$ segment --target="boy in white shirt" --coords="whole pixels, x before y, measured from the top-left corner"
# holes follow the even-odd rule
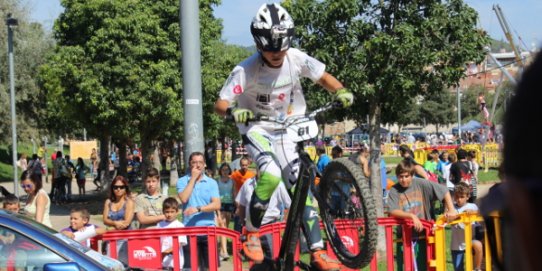
[[[281,182],[275,190],[272,195],[269,202],[268,208],[266,211],[262,220],[262,225],[264,225],[282,221],[286,216],[291,204],[291,200],[285,185]],[[235,199],[235,201],[239,207],[235,210],[241,221],[245,222],[246,215],[249,211],[249,204],[256,185],[256,178],[250,178],[242,186]],[[272,245],[270,235],[261,236],[263,250],[266,256],[271,257],[272,253]]]
[[[463,223],[452,225],[451,246],[454,269],[456,271],[464,271],[465,245],[465,224]],[[478,208],[476,204],[467,202],[470,194],[470,189],[469,185],[463,182],[459,182],[455,187],[454,192],[454,199],[455,203],[454,206],[458,214],[462,213],[477,212]],[[483,255],[482,243],[472,237],[472,248],[474,252],[474,271],[481,270]]]
[[[162,211],[165,217],[163,221],[158,222],[156,228],[177,228],[184,227],[183,223],[177,219],[179,211],[178,205],[179,205],[178,201],[174,197],[170,197],[165,199],[163,203]],[[162,266],[165,268],[171,268],[174,266],[173,255],[173,237],[161,237]],[[182,270],[184,263],[183,251],[181,247],[187,244],[186,236],[178,236],[179,246],[179,259],[180,267]]]
[[[107,230],[106,228],[100,227],[94,224],[89,223],[90,219],[90,214],[88,210],[82,207],[74,207],[70,212],[70,226],[61,230],[61,233],[87,247],[90,247],[90,240],[93,236],[104,234]]]

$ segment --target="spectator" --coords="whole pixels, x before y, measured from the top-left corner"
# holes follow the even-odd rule
[[[473,186],[473,190],[469,202],[474,202],[476,198],[475,190],[474,190],[476,183],[474,177],[473,165],[467,160],[468,152],[462,148],[457,151],[457,162],[453,163],[450,168],[450,181],[455,185],[462,181],[469,185]]]
[[[412,164],[414,164],[415,175],[420,178],[427,179],[428,177],[424,168],[415,161],[413,152],[408,145],[400,145],[399,149],[400,155],[405,160],[410,160]]]
[[[204,154],[200,152],[193,152],[189,157],[189,173],[179,179],[177,183],[177,192],[183,206],[183,224],[188,227],[191,226],[216,226],[215,221],[215,211],[220,210],[220,197],[217,182],[204,174],[205,166]],[[197,241],[199,266],[205,269],[209,269],[208,254],[208,244],[206,236],[198,236]],[[190,268],[190,246],[185,246],[184,251],[185,257],[188,261],[186,267]]]
[[[93,236],[104,234],[107,230],[96,225],[89,223],[90,219],[90,214],[86,208],[82,207],[73,207],[70,212],[70,226],[61,230],[61,233],[87,247],[90,247],[90,240]]]
[[[42,164],[41,162],[41,158],[39,158],[37,154],[33,154],[32,159],[29,163],[27,169],[28,170],[37,175],[41,178],[40,179],[42,178],[43,170]]]
[[[245,156],[243,156],[240,160],[240,169],[233,172],[230,177],[234,182],[234,198],[238,192],[245,181],[251,178],[255,177],[255,173],[249,169],[250,164],[250,160]]]
[[[429,172],[437,174],[437,167],[439,159],[439,151],[436,149],[434,149],[428,154],[427,159],[423,166],[424,169]]]
[[[75,173],[75,165],[72,163],[69,155],[66,155],[65,157],[65,161],[67,168],[69,172],[69,177],[66,177],[66,184],[67,194],[66,196],[67,200],[71,200],[72,192],[72,183],[73,173]]]
[[[343,149],[339,146],[334,146],[331,151],[332,158],[334,159],[339,158],[343,156]]]
[[[27,170],[28,166],[27,155],[23,153],[24,154],[21,154],[20,158],[17,162],[17,166],[23,171]]]
[[[369,178],[371,174],[369,166],[369,155],[370,157],[369,149],[363,144],[362,144],[359,150],[357,158],[357,163],[361,166],[363,174],[367,179]]]
[[[97,152],[95,148],[92,148],[92,149],[90,157],[90,169],[92,178],[95,179],[98,175],[98,157]]]
[[[330,159],[329,157],[326,153],[326,147],[324,146],[318,146],[317,148],[316,146],[316,151],[318,158],[317,164],[316,164],[319,171],[319,172],[323,172],[324,170],[324,169],[330,161]]]
[[[452,225],[451,246],[452,256],[454,268],[455,271],[464,271],[465,247],[465,227],[470,225],[465,225],[462,223]],[[455,208],[458,213],[477,213],[478,207],[473,203],[467,203],[468,198],[469,200],[470,189],[468,185],[460,181],[455,187],[454,191]],[[480,271],[483,258],[483,249],[481,242],[473,238],[472,242],[472,246],[474,253],[474,271]]]
[[[58,203],[65,203],[68,199],[66,191],[66,185],[69,179],[68,175],[72,176],[71,175],[68,168],[65,160],[62,155],[62,151],[57,151],[53,163],[53,179],[51,195],[54,201]]]
[[[220,176],[217,181],[218,185],[221,204],[221,208],[219,214],[219,223],[222,227],[227,228],[231,220],[232,214],[235,209],[234,205],[233,190],[233,180],[229,177],[232,172],[230,167],[227,162],[220,165],[219,172]],[[227,248],[227,240],[225,236],[220,237],[220,243],[221,247],[220,256],[221,260],[225,260],[229,259],[229,256]]]
[[[179,204],[177,200],[173,197],[169,197],[163,200],[162,205],[160,209],[163,211],[163,215],[164,219],[156,224],[156,228],[180,228],[184,227],[183,223],[177,219],[179,212]],[[162,263],[162,267],[168,270],[172,269],[174,267],[173,250],[173,237],[161,237],[161,245]],[[184,262],[183,251],[182,246],[185,246],[187,244],[187,240],[186,236],[178,236],[179,248],[179,265],[181,270],[183,270]]]
[[[6,196],[3,200],[3,201],[2,205],[4,210],[10,211],[14,213],[18,213],[20,210],[20,203],[19,198],[18,198],[14,195],[13,194]]]
[[[249,170],[250,161],[247,156],[243,156],[240,160],[240,169],[233,172],[230,177],[234,182],[234,192],[233,197],[236,198],[237,194],[245,181],[251,178],[255,177],[255,173]],[[238,217],[234,215],[234,230],[241,232],[241,223]]]
[[[78,157],[76,165],[75,170],[76,181],[78,186],[79,196],[87,194],[86,193],[85,185],[86,183],[86,173],[91,169],[87,166],[86,166],[82,158]]]
[[[284,221],[286,217],[291,204],[291,200],[283,182],[281,182],[271,196],[268,209],[264,214],[262,221],[262,225],[270,224],[282,221]],[[239,219],[244,222],[247,216],[246,215],[249,211],[249,204],[257,182],[257,178],[251,178],[244,183],[235,200],[238,206],[236,210],[237,215],[241,218]],[[273,246],[271,235],[264,235],[260,237],[262,245],[262,248],[266,256],[271,258],[273,254],[272,250]]]
[[[416,255],[416,265],[419,270],[427,270],[427,260],[425,248],[426,246],[426,240],[418,237],[425,235],[421,234],[424,229],[420,219],[428,220],[432,217],[431,210],[432,202],[436,200],[440,201],[444,200],[446,211],[444,215],[450,219],[455,219],[457,215],[450,194],[445,187],[439,184],[418,178],[414,178],[415,170],[415,164],[409,159],[403,159],[397,166],[395,172],[397,176],[398,183],[393,186],[389,192],[388,200],[390,216],[410,220],[414,223],[412,238],[414,250],[417,251]],[[402,244],[398,244],[396,252],[398,265],[402,270],[403,262]]]
[[[442,175],[443,177],[446,181],[446,185],[452,196],[453,196],[453,193],[455,185],[450,181],[450,170],[453,163],[457,162],[457,156],[455,152],[453,152],[448,154],[449,163],[445,165],[442,166]]]
[[[160,185],[160,176],[159,171],[155,168],[150,168],[147,172],[144,184],[145,190],[136,197],[135,202],[135,211],[137,219],[139,222],[139,228],[142,229],[148,228],[154,226],[159,222],[165,219],[162,208],[163,203],[166,198],[161,192]]]
[[[110,187],[109,196],[104,203],[103,220],[104,224],[110,229],[117,230],[126,230],[131,229],[131,225],[134,215],[134,202],[131,198],[130,189],[127,179],[120,175],[114,178]],[[117,254],[120,261],[127,265],[128,261],[127,254],[127,244],[125,240],[117,241]]]
[[[52,228],[52,226],[49,215],[50,211],[51,201],[48,195],[42,187],[42,180],[39,175],[27,170],[23,172],[20,179],[21,181],[21,186],[27,194],[27,198],[26,203],[23,209],[26,215],[40,223]]]

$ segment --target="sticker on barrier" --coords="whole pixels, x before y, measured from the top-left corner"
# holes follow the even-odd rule
[[[150,268],[161,268],[161,251],[156,249],[160,249],[160,239],[145,239],[139,240],[135,240],[131,240],[128,244],[128,262],[131,267]]]

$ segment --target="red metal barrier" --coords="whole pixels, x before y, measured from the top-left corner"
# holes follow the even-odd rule
[[[388,217],[378,218],[378,222],[379,226],[384,227],[386,242],[386,251],[392,253],[386,253],[387,270],[394,270],[394,238],[393,227],[398,226],[402,226],[402,240],[404,247],[403,252],[404,270],[409,271],[414,269],[414,261],[412,253],[412,232],[413,224],[411,220],[406,220]],[[348,248],[350,248],[352,253],[358,253],[359,250],[357,229],[361,220],[354,222],[350,220],[334,221],[338,231],[343,234],[343,241]],[[268,225],[262,226],[260,230],[260,235],[271,234],[273,242],[273,257],[277,257],[278,255],[281,242],[281,235],[285,228],[285,223],[281,222]],[[434,222],[421,220],[422,224],[425,230],[425,237],[427,241],[427,262],[428,270],[436,270],[432,263],[435,258],[435,249],[432,229]],[[370,270],[374,271],[378,270],[377,256],[375,253],[370,265]],[[335,256],[329,243],[327,245],[329,255]],[[295,259],[299,261],[299,246],[295,255]],[[340,270],[354,270],[345,267]],[[323,229],[323,224],[320,222],[320,228]]]
[[[160,237],[169,237],[176,238],[183,235],[190,239],[191,259],[191,268],[197,270],[198,266],[197,259],[197,236],[208,236],[208,244],[209,270],[218,270],[217,243],[219,236],[225,236],[231,239],[233,247],[233,271],[242,271],[242,263],[239,251],[241,251],[240,234],[233,230],[215,227],[184,227],[186,228],[112,231],[91,240],[91,248],[98,251],[98,240],[110,241],[110,257],[117,258],[116,251],[117,241],[126,240],[129,248],[128,263],[131,267],[150,268],[161,269],[160,244]],[[378,218],[378,225],[384,228],[386,243],[386,263],[388,271],[394,270],[394,242],[403,242],[403,251],[404,271],[414,270],[414,258],[412,254],[412,231],[413,225],[412,221],[388,217]],[[354,222],[349,220],[335,222],[338,231],[343,234],[343,242],[354,253],[359,252],[359,237],[357,231],[362,220]],[[278,257],[282,234],[285,228],[285,222],[264,225],[260,230],[260,235],[272,234],[273,257]],[[421,220],[422,224],[425,230],[425,237],[427,241],[427,262],[428,270],[435,270],[435,249],[433,228],[434,222]],[[402,240],[395,240],[393,227],[402,226]],[[179,259],[179,242],[173,242],[173,259]],[[370,271],[379,270],[376,253],[370,264]],[[299,244],[296,250],[295,259],[299,261],[300,251]],[[333,252],[328,242],[328,253],[334,257]],[[174,270],[179,270],[179,261],[175,261]],[[150,248],[155,251],[154,256]],[[324,228],[321,222],[319,227]],[[353,270],[344,268],[340,270]]]
[[[239,251],[241,247],[240,240],[240,234],[233,230],[216,227],[186,227],[182,228],[133,230],[115,231],[108,232],[101,236],[93,238],[91,242],[91,247],[98,252],[98,240],[110,242],[109,246],[110,256],[114,258],[118,258],[116,247],[117,247],[117,241],[126,240],[128,243],[128,265],[132,267],[161,269],[161,254],[160,237],[171,237],[175,239],[179,236],[186,236],[189,241],[191,253],[190,263],[193,270],[198,270],[197,253],[197,242],[196,238],[199,236],[207,236],[208,240],[208,261],[210,270],[218,270],[217,240],[219,236],[224,236],[231,239],[234,251]],[[242,262],[238,253],[232,253],[234,270],[242,270]],[[179,259],[179,242],[173,242],[173,259]],[[179,261],[174,261],[174,271],[180,271]]]

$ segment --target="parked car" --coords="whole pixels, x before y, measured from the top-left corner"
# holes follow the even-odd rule
[[[24,270],[98,270],[125,270],[123,264],[119,261],[103,255],[89,248],[83,246],[77,242],[52,229],[22,215],[3,210],[0,210],[0,268],[6,267],[10,270],[17,266],[25,267]]]

